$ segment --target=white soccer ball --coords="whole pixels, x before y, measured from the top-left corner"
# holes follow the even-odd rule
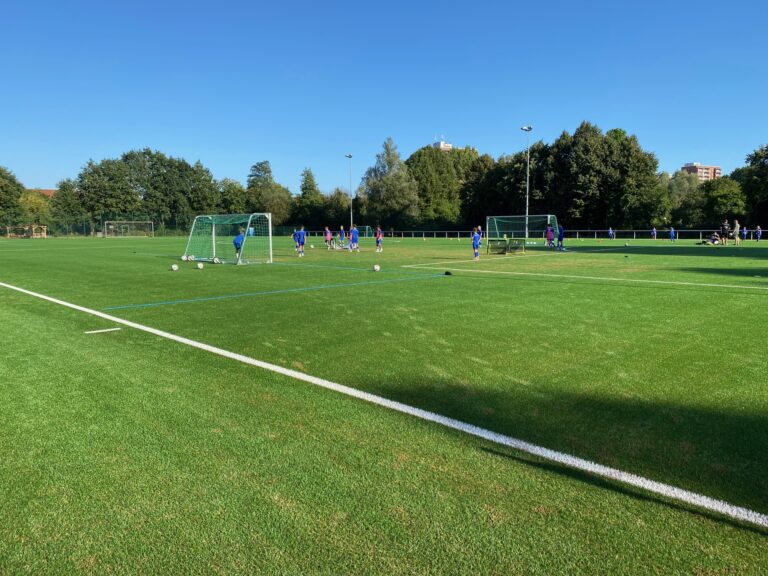
[[[375,264],[373,267],[373,271],[375,272],[379,272],[381,268],[380,267],[378,264]]]
[[[187,255],[182,255],[181,258],[182,261],[187,261],[188,258]]]
[[[205,267],[204,266],[202,262],[198,262],[197,265],[197,269],[201,270]]]
[[[213,263],[216,264],[220,264],[221,261],[220,260],[218,257],[214,257],[213,259]]]
[[[314,245],[312,243],[310,246],[311,249],[314,249]]]
[[[624,247],[628,247],[629,245],[629,243],[625,243],[624,246]]]
[[[187,255],[187,260],[190,261],[195,261],[195,256],[193,255],[189,255],[188,257]]]
[[[177,264],[173,264],[171,267],[171,270],[174,271],[178,271],[179,267]]]

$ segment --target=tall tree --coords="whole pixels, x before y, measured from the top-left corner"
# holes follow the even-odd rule
[[[290,218],[293,207],[293,199],[289,189],[275,182],[269,161],[261,161],[252,166],[247,179],[247,198],[246,207],[248,212],[268,212],[272,214],[273,224],[278,225],[284,223]]]
[[[294,218],[296,224],[302,224],[311,228],[317,228],[323,225],[323,210],[324,198],[318,186],[313,173],[310,168],[305,168],[301,174],[300,194],[296,199]]]
[[[218,183],[222,210],[227,213],[236,214],[245,212],[247,200],[245,188],[238,182],[231,179],[225,178]]]
[[[380,224],[387,226],[405,227],[413,225],[418,221],[419,213],[419,197],[416,183],[409,173],[407,167],[401,159],[396,146],[391,138],[387,138],[383,146],[383,151],[377,155],[376,164],[367,170],[363,180],[369,211]]]
[[[51,213],[53,221],[56,225],[63,227],[67,234],[71,233],[76,226],[81,226],[87,219],[87,214],[82,204],[76,181],[72,179],[66,179],[59,182],[57,186],[57,191],[51,199]]]
[[[728,177],[724,177],[702,183],[702,188],[706,197],[705,212],[708,224],[715,228],[725,218],[731,220],[735,218],[743,218],[746,207],[746,198],[738,182]]]
[[[409,172],[416,182],[420,199],[421,221],[439,226],[454,226],[459,221],[461,208],[461,189],[466,180],[473,162],[478,156],[477,151],[471,148],[455,149],[448,151],[439,150],[433,146],[426,146],[413,153],[405,162]]]
[[[739,183],[746,197],[747,208],[752,224],[757,225],[768,221],[768,144],[759,147],[746,157],[747,165],[734,171],[730,177]]]
[[[38,190],[25,190],[22,194],[19,200],[20,212],[20,221],[27,224],[50,225],[52,221],[50,203],[50,199]]]
[[[130,184],[129,175],[129,167],[121,160],[107,159],[97,164],[90,159],[78,176],[78,187],[83,204],[92,221],[92,231],[99,226],[101,222],[107,219],[132,217],[141,208],[141,199]]]
[[[671,209],[671,224],[683,228],[694,228],[703,225],[705,221],[705,196],[697,175],[680,170],[671,175],[668,186]]]
[[[0,222],[5,225],[12,225],[18,223],[16,221],[19,216],[19,200],[25,189],[12,172],[4,167],[0,166]]]
[[[328,225],[334,229],[340,225],[347,225],[350,209],[350,196],[343,190],[337,187],[328,195],[324,199],[324,206],[325,222],[323,226]]]

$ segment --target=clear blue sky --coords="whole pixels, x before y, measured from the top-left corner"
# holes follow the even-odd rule
[[[301,170],[311,167],[323,192],[349,183],[347,152],[353,153],[353,185],[373,162],[385,138],[391,135],[404,157],[442,134],[456,146],[470,145],[495,157],[525,148],[521,124],[533,124],[532,138],[551,142],[564,130],[571,132],[585,119],[605,130],[618,127],[637,135],[642,146],[658,155],[661,170],[673,171],[690,161],[721,165],[726,173],[744,164],[745,156],[768,140],[768,3],[763,0],[610,2],[410,1],[373,2],[338,0],[296,1],[33,1],[3,1],[0,53],[0,164],[12,170],[26,187],[52,188],[62,178],[75,177],[86,161],[114,157],[131,149],[147,147],[208,166],[217,179],[228,177],[244,182],[253,162],[270,160],[276,179],[297,193]]]

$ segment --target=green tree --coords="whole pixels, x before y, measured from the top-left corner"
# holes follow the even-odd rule
[[[348,222],[350,209],[350,198],[348,193],[338,187],[324,198],[324,206],[325,222],[323,226],[327,225],[334,229],[340,225],[348,226]]]
[[[707,223],[714,227],[718,226],[724,219],[742,218],[745,214],[746,204],[746,198],[738,182],[728,177],[724,177],[708,181],[701,185],[706,199],[705,212]]]
[[[747,165],[734,171],[730,177],[739,183],[746,197],[747,209],[751,222],[755,225],[768,221],[768,145],[762,145],[746,157]]]
[[[20,213],[20,221],[27,224],[50,225],[52,221],[50,203],[50,199],[38,190],[25,190],[20,197],[19,201]]]
[[[669,178],[668,188],[671,207],[671,224],[683,228],[696,228],[702,226],[705,222],[705,196],[697,175],[680,170]]]
[[[245,213],[246,209],[247,197],[246,191],[240,182],[231,179],[225,178],[218,183],[221,200],[221,207],[224,212],[234,214]]]
[[[88,218],[87,214],[82,204],[76,181],[72,179],[66,179],[59,182],[57,186],[57,191],[51,199],[51,214],[54,224],[64,228],[66,234],[71,234],[76,227],[81,226]]]
[[[293,208],[293,199],[289,189],[275,182],[269,161],[262,161],[253,165],[250,170],[247,181],[247,197],[246,208],[248,212],[268,212],[272,214],[273,225],[281,225],[290,218]]]
[[[91,219],[93,233],[103,220],[118,217],[127,217],[136,213],[141,208],[141,199],[131,185],[129,178],[130,173],[128,165],[119,160],[107,159],[97,164],[90,159],[78,176],[78,187],[83,205]]]
[[[422,222],[439,227],[455,225],[459,221],[461,210],[461,189],[465,183],[473,162],[478,156],[477,151],[471,148],[443,151],[431,146],[426,146],[413,153],[405,162],[409,172],[416,182],[418,189]]]
[[[20,211],[19,200],[25,189],[12,172],[5,168],[0,166],[0,221],[5,225],[12,225],[17,223]]]
[[[317,184],[313,173],[310,168],[305,168],[301,175],[300,194],[296,199],[294,218],[296,224],[302,224],[310,228],[318,228],[323,226],[323,214],[324,198]]]
[[[385,226],[404,227],[411,226],[417,222],[419,217],[419,197],[416,183],[409,173],[407,167],[401,159],[396,146],[390,137],[383,144],[383,151],[377,155],[376,164],[367,170],[363,180],[369,213],[381,224]]]

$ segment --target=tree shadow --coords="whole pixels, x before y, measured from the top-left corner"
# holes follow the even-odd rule
[[[670,269],[675,271],[689,272],[699,274],[709,274],[752,278],[768,280],[768,269],[758,268],[728,268],[682,267]],[[768,289],[768,281],[764,284]]]
[[[463,385],[440,378],[421,375],[409,382],[401,380],[396,384],[382,383],[364,388],[385,397],[552,449],[762,512],[768,511],[768,414],[734,409],[715,410],[665,402],[644,401],[621,396],[620,389],[610,393],[577,393],[548,385],[522,385],[514,381]]]
[[[712,246],[697,244],[664,244],[654,245],[632,244],[631,239],[626,247],[619,241],[611,242],[598,246],[581,246],[566,243],[566,249],[573,252],[603,254],[636,254],[662,256],[692,256],[699,257],[703,256],[719,258],[735,258],[768,259],[768,242],[765,246],[744,246],[740,247],[730,246]],[[550,250],[543,247],[533,247],[527,250],[543,251]]]
[[[547,472],[557,474],[597,488],[618,493],[636,500],[660,504],[668,508],[689,513],[732,526],[739,529],[763,535],[768,535],[768,529],[729,518],[708,510],[701,509],[666,498],[660,495],[643,491],[636,487],[594,475],[584,471],[540,459],[532,455],[510,449],[499,448],[481,447],[482,451],[495,456],[538,468]]]

